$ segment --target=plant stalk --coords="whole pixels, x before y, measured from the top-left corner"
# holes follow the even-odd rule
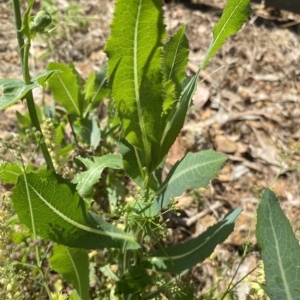
[[[31,80],[28,65],[28,61],[30,45],[30,40],[26,41],[26,45],[24,42],[24,38],[21,31],[22,25],[22,21],[20,9],[20,5],[19,0],[12,0],[12,6],[14,17],[15,22],[18,45],[23,76],[23,81],[24,79],[25,84],[29,84]],[[26,100],[31,121],[33,125],[41,134],[43,136],[35,107],[32,91],[30,90],[26,95]],[[40,144],[41,149],[48,168],[55,173],[55,169],[51,157],[44,141],[44,138]]]

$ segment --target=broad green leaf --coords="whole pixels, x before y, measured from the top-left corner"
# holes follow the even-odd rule
[[[24,99],[27,93],[34,88],[38,87],[38,83],[32,83],[28,85],[25,84],[22,80],[14,78],[10,79],[11,78],[7,79],[0,79],[0,86],[2,89],[2,95],[0,98],[0,110],[2,110],[12,105],[18,101]]]
[[[74,287],[77,291],[82,300],[89,300],[89,260],[87,251],[85,249],[71,248],[60,245],[55,244],[53,248],[53,253],[49,260],[52,268],[63,276],[66,281]]]
[[[264,264],[264,268],[266,284],[262,286],[268,296],[272,299],[282,299],[293,300],[300,299],[300,289],[299,285],[300,279],[300,250],[299,243],[294,234],[291,225],[281,209],[274,193],[270,190],[266,189],[258,208],[257,213],[257,224],[256,235],[261,254]]]
[[[208,150],[197,153],[189,153],[180,161],[175,164],[170,171],[165,180],[156,192],[157,198],[149,209],[144,212],[146,215],[153,216],[157,215],[162,209],[169,204],[171,196],[172,197],[180,196],[187,188],[195,188],[206,187],[209,182],[218,172],[227,158],[226,155],[211,150]]]
[[[120,0],[116,2],[114,20],[111,26],[111,36],[108,40],[107,45],[105,50],[109,58],[108,67],[108,75],[113,97],[123,128],[125,138],[135,147],[144,153],[148,172],[151,168],[152,161],[158,154],[160,131],[160,120],[162,113],[163,102],[162,89],[162,77],[160,68],[161,60],[161,49],[165,34],[165,27],[163,23],[163,17],[162,4],[160,0]]]
[[[99,157],[93,157],[93,161],[87,158],[77,157],[87,167],[87,171],[76,174],[75,178],[72,182],[77,184],[76,190],[77,189],[79,194],[83,197],[90,197],[93,192],[93,187],[99,180],[104,169],[105,168],[121,169],[123,167],[122,156],[119,154],[109,154]]]
[[[81,142],[85,143],[91,146],[95,149],[97,148],[100,142],[101,138],[101,133],[97,120],[94,118],[88,118],[84,119],[77,119],[74,123],[74,130],[77,135],[81,138]]]
[[[22,174],[23,172],[22,168],[17,164],[16,163],[6,162],[0,162],[0,180],[2,180],[5,182],[10,183],[14,183],[14,185],[17,181],[18,176]],[[32,166],[30,165],[26,168],[28,172],[29,171],[32,169]]]
[[[157,271],[177,273],[191,268],[211,255],[217,245],[224,241],[234,229],[234,224],[239,214],[242,210],[240,207],[231,212],[220,222],[207,229],[206,231],[196,238],[182,244],[166,248],[161,249],[155,252],[151,257],[145,258],[145,263],[146,267]]]
[[[78,75],[73,72],[73,68],[60,63],[50,62],[47,68],[48,71],[53,70],[58,70],[62,72],[57,72],[48,80],[48,84],[49,88],[53,94],[56,102],[61,104],[66,110],[70,114],[74,114],[80,117],[82,113],[80,101],[80,87],[78,83]]]
[[[117,248],[139,248],[134,237],[113,226],[96,215],[87,209],[88,205],[79,196],[75,189],[75,185],[71,185],[68,181],[50,171],[43,170],[36,173],[24,174],[18,177],[18,181],[13,191],[12,197],[15,211],[18,215],[20,222],[26,225],[34,233],[46,239],[71,247],[88,249]]]
[[[229,36],[235,34],[242,26],[247,20],[252,11],[249,0],[228,0],[227,4],[224,9],[223,13],[218,23],[214,26],[213,31],[213,39],[203,61],[201,65],[201,69],[205,68],[210,59],[221,47]]]
[[[0,79],[0,86],[2,89],[2,95],[0,98],[0,111],[12,105],[18,101],[24,99],[27,93],[31,90],[40,86],[44,86],[45,81],[51,77],[55,71],[49,71],[51,72],[46,72],[39,75],[33,78],[32,79],[30,84],[26,85],[22,80],[14,78]]]
[[[23,173],[21,167],[14,163],[6,162],[1,162],[0,165],[0,180],[3,180],[4,182],[11,183],[16,183],[17,181],[18,176],[22,174]]]
[[[188,59],[189,51],[189,47],[188,40],[185,34],[185,30],[186,26],[183,26],[172,36],[169,39],[165,44],[163,48],[163,73],[164,81],[167,82],[171,79],[174,84],[175,88],[176,99],[178,99],[182,91],[182,84],[186,76],[186,71]]]

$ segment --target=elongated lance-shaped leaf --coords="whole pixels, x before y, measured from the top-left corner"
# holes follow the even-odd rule
[[[53,253],[49,260],[52,268],[63,276],[66,281],[74,287],[77,291],[82,300],[89,300],[89,260],[87,251],[85,249],[71,248],[61,245],[55,244],[53,248]]]
[[[24,224],[37,235],[49,240],[71,247],[89,249],[116,248],[140,248],[133,236],[124,232],[105,221],[87,209],[88,204],[78,196],[74,185],[71,185],[68,181],[50,171],[41,170],[37,173],[24,174],[18,177],[18,181],[13,191],[12,197],[15,211],[18,215],[20,222]]]
[[[202,69],[206,66],[210,59],[223,44],[228,37],[239,30],[247,19],[251,12],[251,8],[248,0],[229,0],[219,21],[215,26],[213,32],[213,39],[207,52],[206,55],[197,72],[185,86],[179,100],[170,113],[168,117],[168,121],[163,132],[161,143],[161,147],[160,154],[157,161],[159,162],[164,157],[171,147],[183,126],[188,110],[191,104],[192,98],[196,90],[199,75]]]
[[[149,170],[153,160],[158,154],[160,131],[160,120],[162,113],[163,100],[162,93],[162,77],[160,68],[161,60],[161,49],[165,33],[165,27],[163,23],[163,17],[162,4],[160,0],[120,0],[116,2],[114,20],[111,26],[111,36],[108,40],[105,51],[109,57],[108,68],[108,76],[110,85],[112,89],[112,95],[122,123],[125,138],[134,146],[145,154],[146,166]]]
[[[118,154],[109,154],[99,157],[93,157],[93,161],[87,158],[77,157],[87,167],[87,171],[82,172],[77,174],[72,182],[77,184],[76,188],[79,194],[83,197],[90,197],[93,192],[93,187],[99,180],[104,168],[108,168],[119,169],[123,167],[122,155]]]
[[[164,87],[164,95],[163,114],[161,120],[162,131],[163,131],[167,123],[173,108],[176,104],[180,97],[181,93],[183,89],[182,85],[186,77],[186,69],[187,65],[189,48],[188,41],[185,35],[185,25],[172,36],[169,39],[164,46],[163,51],[162,67]],[[161,155],[156,163],[160,163]]]
[[[205,68],[210,59],[221,47],[229,36],[235,34],[242,26],[247,20],[252,11],[250,4],[250,0],[228,0],[227,4],[224,9],[223,13],[218,23],[214,26],[213,31],[213,38],[211,42],[210,46],[201,65],[201,69]]]
[[[156,192],[158,198],[156,199],[151,207],[144,211],[144,214],[148,216],[155,216],[166,206],[170,203],[170,198],[173,197],[179,196],[188,188],[195,188],[206,187],[209,182],[218,172],[227,158],[226,155],[211,150],[207,150],[197,153],[189,153],[180,161],[175,164],[170,171],[165,180]]]
[[[65,65],[61,63],[50,62],[46,70],[58,70],[62,72],[56,72],[56,74],[49,79],[48,84],[49,88],[53,94],[56,102],[61,104],[66,110],[68,114],[73,114],[77,116],[82,116],[82,108],[80,96],[80,87],[78,83],[78,74],[74,73],[74,68]]]
[[[191,268],[211,255],[217,245],[224,241],[234,229],[234,224],[238,216],[242,209],[238,208],[231,212],[220,222],[207,229],[206,231],[196,238],[182,244],[181,244],[167,248],[161,249],[154,253],[151,257],[145,258],[145,267],[158,271],[167,272],[181,272]]]
[[[175,89],[176,99],[178,100],[182,91],[182,84],[186,76],[186,71],[188,59],[189,47],[188,40],[185,33],[186,26],[182,26],[174,35],[170,37],[168,41],[165,44],[163,48],[163,54],[162,69],[164,82],[168,82],[170,79],[174,83]]]
[[[272,299],[282,299],[293,300],[300,299],[300,289],[299,285],[300,281],[300,249],[298,241],[295,236],[288,220],[281,209],[274,193],[270,190],[266,189],[258,208],[257,213],[257,226],[256,233],[258,244],[260,248],[262,257],[264,264],[264,268],[266,284],[262,286],[268,296]]]

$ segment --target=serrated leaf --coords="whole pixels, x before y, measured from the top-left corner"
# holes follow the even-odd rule
[[[162,96],[162,77],[160,69],[161,59],[161,48],[165,33],[165,27],[163,23],[163,17],[162,4],[160,0],[120,0],[116,2],[114,20],[111,26],[111,36],[108,40],[105,51],[109,57],[108,70],[108,76],[117,110],[122,123],[125,138],[135,147],[144,152],[147,170],[151,169],[152,160],[157,157],[158,153],[160,130],[160,118],[162,114],[163,99]]]
[[[61,104],[66,110],[70,114],[74,114],[80,117],[82,113],[80,101],[80,87],[78,81],[77,74],[74,73],[72,68],[61,63],[50,62],[47,68],[48,71],[54,70],[58,70],[62,72],[57,72],[48,80],[48,84],[49,88],[53,94],[56,102]]]
[[[218,23],[214,26],[213,31],[213,39],[203,61],[201,65],[201,69],[205,68],[210,59],[221,47],[229,36],[235,34],[242,26],[247,20],[252,11],[249,0],[228,0],[227,4],[224,9],[223,13]]]
[[[158,250],[150,258],[146,258],[145,266],[157,271],[166,272],[181,272],[191,268],[211,255],[217,245],[224,241],[234,229],[234,224],[239,214],[242,210],[240,207],[231,212],[220,222],[207,229],[206,231],[196,238],[182,244]]]
[[[166,206],[170,203],[170,198],[173,197],[180,196],[187,188],[195,188],[206,187],[209,182],[217,173],[220,169],[222,165],[226,160],[227,156],[221,153],[216,152],[212,150],[207,150],[196,153],[189,153],[180,161],[175,164],[170,171],[165,180],[156,192],[157,198],[149,209],[144,212],[147,216],[155,216]]]
[[[15,211],[18,215],[20,222],[24,224],[37,235],[49,240],[71,247],[88,249],[117,248],[139,248],[134,237],[113,226],[93,213],[88,211],[88,206],[79,196],[75,189],[75,186],[70,184],[68,181],[50,171],[41,170],[37,173],[24,174],[18,177],[18,181],[13,191],[12,197]]]
[[[260,248],[262,257],[264,264],[264,268],[266,284],[262,286],[268,296],[272,299],[282,299],[293,300],[300,299],[300,289],[299,285],[300,279],[300,249],[298,241],[295,236],[288,220],[281,209],[275,194],[271,190],[266,189],[258,208],[257,213],[257,226],[256,233],[258,244]]]
[[[77,189],[79,194],[83,197],[90,197],[93,191],[93,187],[99,180],[104,169],[105,168],[121,169],[123,166],[122,156],[119,154],[109,154],[99,157],[93,157],[94,162],[92,160],[80,157],[76,157],[87,167],[87,171],[82,172],[77,174],[72,182],[77,184],[76,190]]]
[[[77,291],[82,300],[89,300],[89,260],[87,251],[83,249],[64,247],[66,246],[55,244],[53,248],[53,253],[49,260],[52,268],[54,270],[61,274],[68,283],[73,285],[73,286]]]
[[[178,100],[182,91],[182,84],[186,76],[186,69],[188,60],[189,50],[189,45],[188,40],[185,34],[186,25],[184,25],[172,36],[169,39],[165,44],[163,50],[163,73],[164,81],[167,82],[170,80],[174,83],[175,87],[176,100],[177,98]]]

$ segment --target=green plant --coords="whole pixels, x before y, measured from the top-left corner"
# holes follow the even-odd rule
[[[152,299],[156,298],[177,299],[191,299],[193,292],[192,286],[183,286],[180,280],[186,271],[209,256],[217,245],[226,239],[233,229],[235,221],[241,209],[237,208],[218,223],[199,236],[185,243],[164,248],[165,225],[161,217],[167,209],[172,209],[171,199],[182,194],[185,189],[205,187],[217,173],[226,159],[225,155],[210,150],[197,153],[189,153],[174,165],[163,181],[162,174],[166,156],[183,125],[195,91],[199,74],[226,39],[240,29],[251,11],[248,0],[229,0],[220,20],[214,27],[212,42],[198,71],[192,78],[186,76],[185,71],[188,58],[188,41],[185,35],[185,25],[172,36],[167,38],[163,21],[162,3],[158,0],[117,0],[110,38],[105,50],[109,58],[107,76],[113,100],[121,122],[120,154],[103,152],[98,146],[100,140],[98,122],[93,116],[93,109],[100,104],[103,95],[98,97],[105,81],[105,76],[99,81],[93,73],[82,90],[79,77],[73,65],[66,66],[52,62],[45,73],[31,79],[28,67],[29,44],[35,35],[45,30],[44,25],[48,25],[49,15],[44,13],[38,14],[31,24],[31,9],[34,1],[30,1],[21,23],[18,0],[13,0],[13,4],[24,80],[10,79],[0,79],[3,94],[0,100],[0,107],[3,109],[24,98],[28,105],[30,121],[35,128],[32,132],[27,131],[25,139],[35,139],[36,152],[40,147],[48,167],[35,168],[30,173],[22,157],[22,150],[4,146],[15,158],[15,162],[2,165],[2,171],[15,186],[12,195],[14,208],[20,222],[30,229],[33,241],[39,237],[56,242],[50,261],[51,267],[62,275],[79,293],[72,293],[71,299],[89,299],[89,259],[87,250],[103,248],[101,268],[107,287],[101,296],[117,299]],[[97,194],[95,189],[106,168],[118,170],[122,168],[138,187],[135,192],[124,200],[111,196],[109,213],[102,211],[93,212],[91,205]],[[46,116],[52,118],[41,123],[37,115],[31,89],[47,83],[56,101],[56,108]],[[69,123],[76,150],[77,163],[69,162],[76,168],[71,173],[60,167],[67,162],[63,154],[71,150],[62,148],[64,128],[60,128],[59,119]],[[50,299],[55,299],[51,293],[43,273],[40,249],[35,247],[36,265]],[[11,172],[12,165],[19,172]],[[87,151],[91,146],[92,154]]]
[[[260,285],[266,294],[271,299],[300,299],[299,279],[300,277],[300,250],[299,243],[294,234],[291,226],[288,220],[282,211],[275,195],[271,190],[266,189],[263,195],[257,211],[257,225],[256,234],[261,253],[262,259],[264,263],[265,282],[267,283]]]

